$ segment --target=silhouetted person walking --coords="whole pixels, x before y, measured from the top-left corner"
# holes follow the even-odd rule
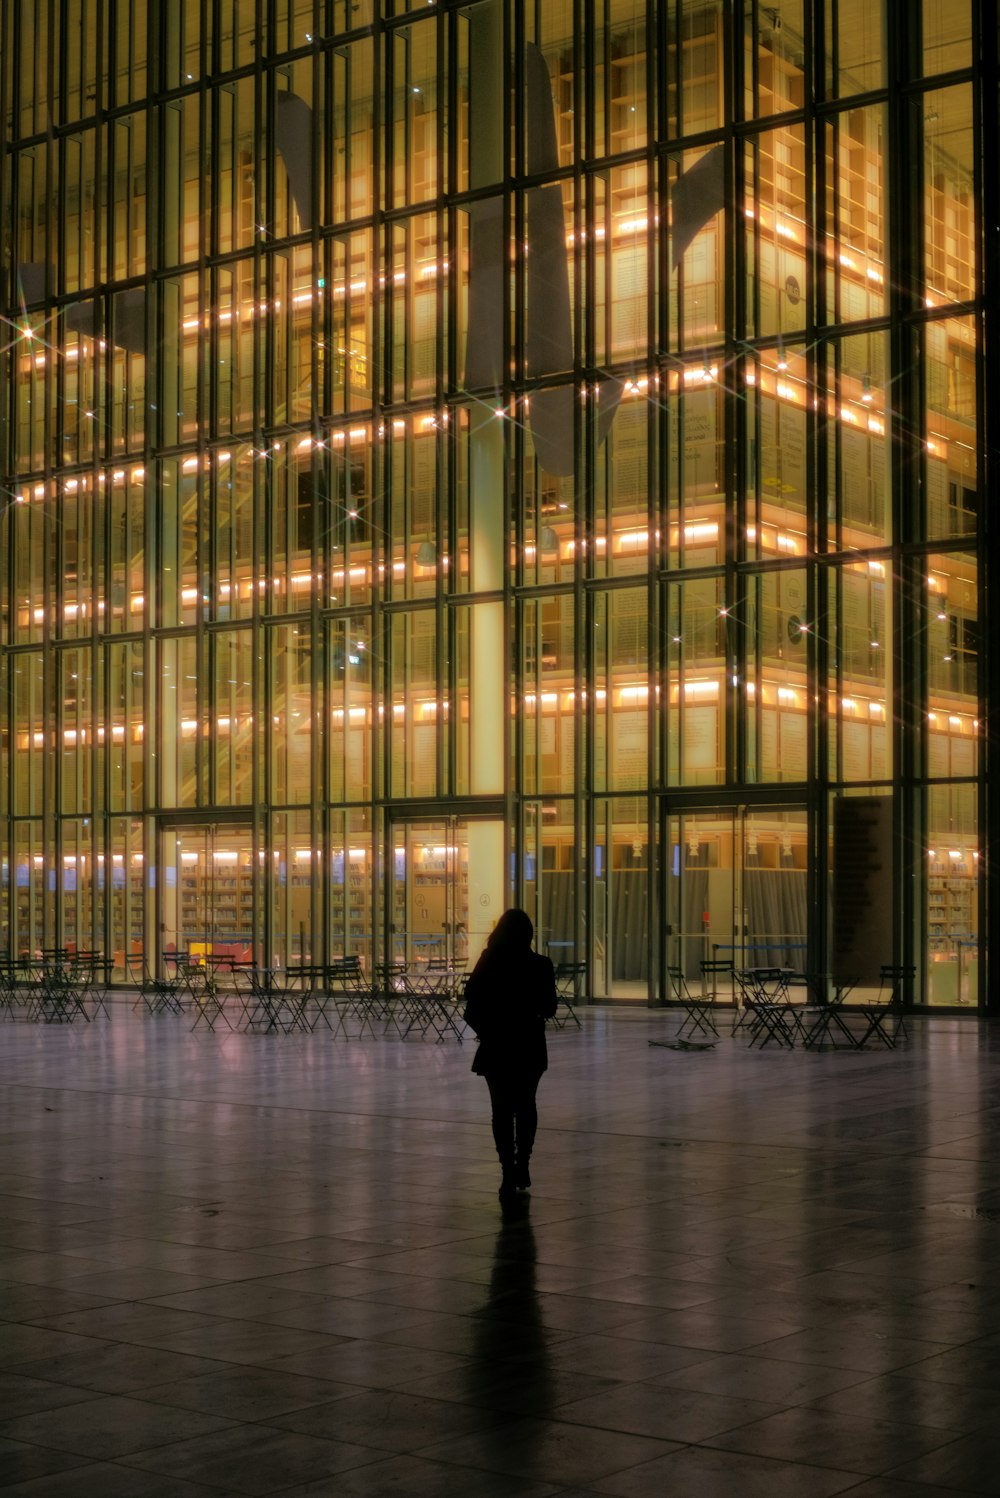
[[[552,961],[532,951],[533,926],[526,912],[516,908],[504,912],[491,934],[467,984],[465,1019],[480,1041],[471,1070],[487,1080],[491,1101],[493,1134],[503,1174],[499,1194],[502,1201],[530,1186],[529,1163],[537,1126],[536,1091],[548,1063],[544,1021],[555,1014],[557,999]]]

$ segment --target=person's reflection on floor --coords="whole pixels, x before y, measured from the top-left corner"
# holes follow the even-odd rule
[[[469,1377],[476,1390],[476,1403],[490,1402],[500,1417],[499,1424],[483,1435],[503,1445],[504,1417],[545,1416],[552,1407],[553,1385],[546,1330],[536,1281],[537,1243],[529,1218],[529,1202],[523,1197],[506,1206],[495,1243],[492,1270],[482,1310],[477,1315]]]

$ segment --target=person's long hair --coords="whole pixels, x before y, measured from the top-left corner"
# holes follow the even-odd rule
[[[507,910],[502,914],[490,935],[474,969],[474,973],[481,976],[493,971],[509,970],[524,965],[530,954],[533,935],[533,924],[526,911],[515,907]]]

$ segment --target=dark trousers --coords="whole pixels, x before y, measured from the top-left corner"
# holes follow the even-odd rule
[[[492,1131],[501,1166],[508,1168],[516,1162],[526,1166],[531,1154],[537,1127],[536,1094],[541,1075],[516,1077],[487,1076],[492,1108]]]

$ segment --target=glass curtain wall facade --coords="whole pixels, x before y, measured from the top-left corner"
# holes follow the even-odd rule
[[[986,514],[984,216],[996,194],[996,43],[994,7],[965,0],[428,0],[3,0],[0,42],[2,720],[0,948],[79,946],[107,951],[121,980],[185,946],[290,962],[357,952],[366,964],[423,949],[468,958],[507,901],[526,905],[552,955],[586,961],[593,995],[656,1001],[706,954],[828,970],[832,803],[839,795],[893,793],[895,870],[886,886],[887,960],[916,962],[918,1003],[983,1006],[987,897],[979,872],[988,824]]]

